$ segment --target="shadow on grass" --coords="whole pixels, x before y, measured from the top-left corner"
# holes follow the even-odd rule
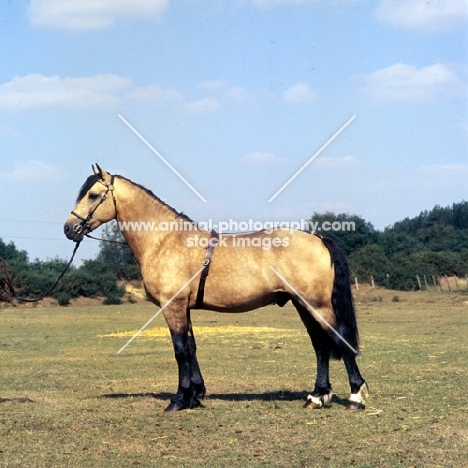
[[[222,394],[211,394],[207,395],[207,399],[214,399],[226,401],[239,401],[243,402],[254,401],[299,401],[306,402],[307,396],[310,392],[277,391],[279,392],[250,393]],[[333,394],[332,403],[345,406],[349,403],[347,399],[342,399]]]
[[[174,394],[168,393],[163,393],[144,392],[140,393],[115,393],[103,394],[98,397],[101,398],[116,399],[123,398],[121,399],[130,398],[153,398],[161,400],[167,400],[172,398]]]
[[[35,403],[33,402],[35,401],[25,397],[9,398],[1,398],[0,396],[0,403],[14,401],[22,403]]]
[[[253,393],[243,393],[207,394],[206,400],[239,401],[239,402],[258,401],[300,401],[305,402],[309,393],[310,392],[278,391],[273,392]],[[99,395],[99,398],[119,399],[120,398],[152,398],[165,401],[170,400],[174,395],[174,394],[163,392],[159,393],[149,392],[144,393],[112,393]],[[331,402],[346,407],[349,402],[347,399],[343,399],[333,395]]]

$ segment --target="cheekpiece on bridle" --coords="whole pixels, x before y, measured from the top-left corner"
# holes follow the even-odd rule
[[[74,232],[81,233],[86,228],[90,233],[92,230],[88,222],[92,219],[95,212],[99,207],[107,198],[109,192],[111,192],[113,199],[115,208],[116,206],[116,200],[114,194],[114,175],[111,175],[111,179],[110,184],[106,184],[102,179],[97,181],[107,188],[106,192],[102,195],[101,199],[93,209],[89,213],[86,218],[85,218],[72,210],[70,213],[82,221],[78,224],[75,224],[73,227]]]

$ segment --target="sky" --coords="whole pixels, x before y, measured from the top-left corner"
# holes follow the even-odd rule
[[[196,221],[221,220],[295,221],[328,211],[359,215],[381,230],[406,217],[414,217],[424,210],[468,200],[467,188],[468,172],[468,0],[219,0],[0,0],[0,238],[28,252],[30,259],[68,258],[74,245],[63,236],[63,224],[75,204],[77,193],[96,162],[105,170],[132,179]],[[96,256],[99,243],[86,238],[79,250],[79,261]],[[314,156],[313,160],[290,182],[291,178]],[[289,184],[271,200],[289,180]]]

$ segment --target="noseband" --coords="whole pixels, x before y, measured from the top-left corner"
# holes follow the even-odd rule
[[[97,204],[89,213],[86,218],[85,218],[74,211],[70,213],[82,221],[80,223],[73,226],[73,230],[77,233],[81,233],[85,227],[90,233],[92,230],[88,222],[92,219],[95,212],[98,208],[107,198],[109,192],[111,192],[113,198],[115,209],[116,207],[116,200],[114,194],[114,175],[111,175],[111,179],[110,184],[106,184],[103,180],[97,180],[108,189],[106,191],[102,196],[101,200]]]

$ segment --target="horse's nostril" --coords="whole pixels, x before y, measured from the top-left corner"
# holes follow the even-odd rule
[[[64,228],[64,233],[67,234],[70,230],[70,229],[69,225],[65,225]]]

